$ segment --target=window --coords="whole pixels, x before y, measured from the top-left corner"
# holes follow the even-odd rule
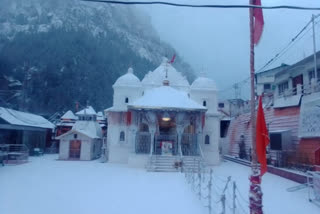
[[[124,131],[121,131],[120,134],[120,141],[125,141],[125,135]]]
[[[289,87],[288,82],[289,81],[286,81],[278,85],[278,94],[281,95],[287,90],[288,90]]]
[[[225,138],[227,135],[228,129],[230,122],[231,121],[227,121],[221,120],[220,123],[220,136],[221,138]]]
[[[205,144],[210,144],[210,139],[209,135],[206,135],[205,138]]]
[[[74,134],[74,139],[77,139],[77,134]]]
[[[125,99],[125,103],[128,103],[129,102],[129,98],[127,96]]]
[[[264,84],[264,90],[270,90],[271,88],[271,84],[267,83],[269,84]]]
[[[206,101],[203,101],[203,106],[206,106],[207,105]]]
[[[224,103],[219,103],[218,106],[220,108],[224,108]]]
[[[273,150],[282,150],[282,138],[280,133],[270,133],[270,149]]]

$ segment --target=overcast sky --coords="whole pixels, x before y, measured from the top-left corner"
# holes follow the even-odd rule
[[[208,9],[182,8],[154,5],[151,6],[139,6],[146,10],[151,17],[153,25],[158,32],[162,40],[170,43],[189,64],[198,72],[205,71],[207,76],[215,80],[220,91],[220,97],[228,96],[234,98],[234,90],[230,89],[234,83],[249,77],[249,20],[248,9]],[[320,13],[320,11],[303,11],[282,9],[280,10],[264,10],[265,25],[263,35],[259,44],[256,48],[256,71],[260,68],[278,52],[289,43],[289,42],[305,25],[311,19],[311,15]],[[312,32],[311,30],[298,42],[279,60],[268,68],[274,67],[283,63],[291,64],[302,59],[304,57],[312,54]],[[262,4],[267,5],[279,5],[320,6],[320,0],[262,0]],[[248,0],[169,0],[170,2],[221,4],[248,4]],[[242,98],[249,98],[248,92],[249,84],[243,83],[241,92]],[[320,47],[320,23],[315,27],[318,34],[317,39],[318,47]]]

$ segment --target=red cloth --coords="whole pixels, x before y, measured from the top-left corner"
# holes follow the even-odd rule
[[[261,177],[267,170],[266,149],[266,148],[269,143],[269,136],[267,128],[262,105],[262,98],[260,95],[259,99],[259,103],[257,115],[256,128],[256,147],[258,160],[261,165]]]
[[[205,114],[203,114],[202,117],[202,130],[204,128],[205,124]]]
[[[176,55],[175,53],[169,63],[172,64],[174,62]]]
[[[131,125],[132,119],[132,114],[129,110],[126,115],[127,117],[127,125]]]
[[[263,30],[264,22],[263,13],[261,8],[255,8],[253,9],[254,25],[254,44],[256,45],[258,44],[262,34]],[[261,0],[253,0],[253,4],[257,6],[261,6]]]

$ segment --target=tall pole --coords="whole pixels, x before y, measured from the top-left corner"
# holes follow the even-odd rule
[[[255,119],[255,98],[254,79],[255,74],[254,65],[254,27],[253,8],[250,8],[250,57],[250,73],[251,99],[250,105],[251,109],[251,117],[252,145],[252,167],[253,171],[256,170],[257,161],[256,152],[256,145],[255,143],[256,139],[255,126],[256,128]],[[253,4],[253,0],[249,0],[251,5]]]
[[[255,99],[254,78],[255,74],[254,65],[254,9],[250,7],[249,11],[250,21],[250,68],[251,90],[251,116],[252,150],[252,164],[251,162],[252,173],[250,177],[249,201],[250,201],[249,207],[250,209],[250,214],[263,214],[262,207],[262,193],[260,183],[261,185],[261,179],[257,163],[256,142],[256,126],[255,103]],[[253,0],[249,0],[250,5],[253,5],[255,1]]]
[[[317,72],[317,64],[316,49],[316,43],[315,28],[315,16],[313,13],[312,17],[313,33],[313,42],[314,58],[314,66],[315,80],[318,81]]]

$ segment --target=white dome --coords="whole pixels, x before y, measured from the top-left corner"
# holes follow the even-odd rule
[[[113,87],[125,86],[130,87],[141,87],[141,83],[139,79],[133,74],[133,70],[134,69],[130,68],[128,69],[128,73],[118,78],[114,84]]]
[[[217,90],[216,83],[211,79],[204,77],[199,77],[192,83],[191,87],[191,91],[193,89],[208,90],[212,90],[216,91]]]
[[[145,76],[142,81],[143,86],[151,86],[153,87],[158,86],[162,86],[163,84],[163,80],[168,79],[170,83],[170,86],[177,87],[190,87],[190,86],[185,76],[184,76],[179,72],[169,63],[167,58],[164,58],[160,66],[153,71],[149,71],[149,73],[145,75]],[[166,72],[167,74],[167,79],[166,76]]]

